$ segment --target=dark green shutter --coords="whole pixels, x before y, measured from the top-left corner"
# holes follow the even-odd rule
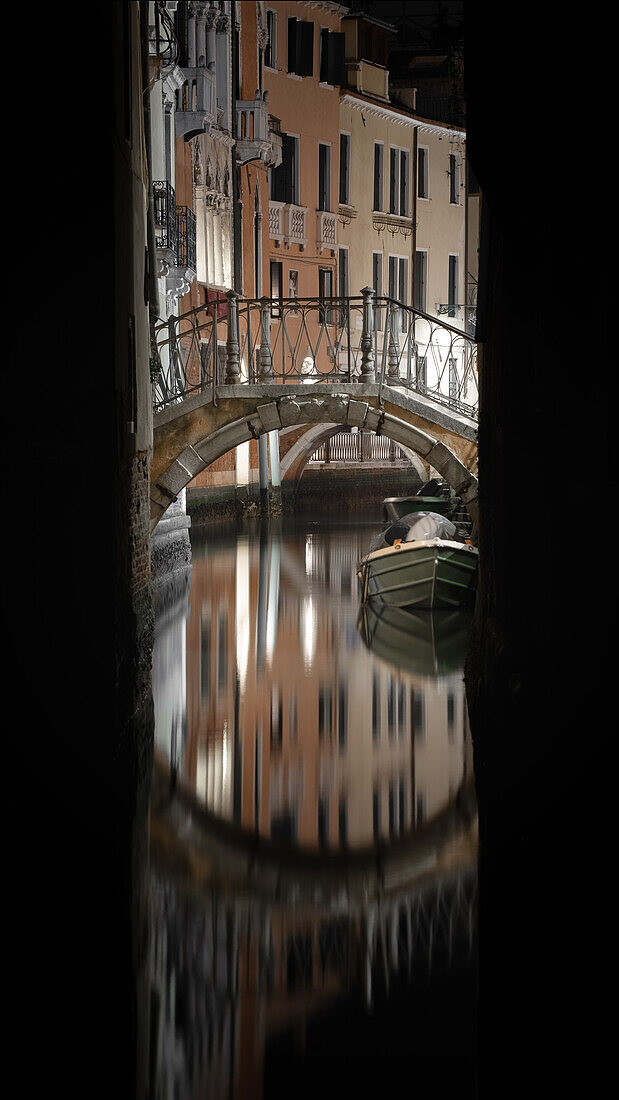
[[[344,32],[329,32],[327,40],[327,52],[328,56],[327,67],[327,82],[332,85],[346,86],[345,47],[344,43],[345,37]]]

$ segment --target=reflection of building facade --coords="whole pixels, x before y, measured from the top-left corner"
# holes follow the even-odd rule
[[[452,801],[467,772],[465,756],[468,730],[462,673],[435,679],[391,668],[363,647],[355,622],[356,564],[366,543],[363,530],[355,542],[333,535],[307,536],[304,545],[264,533],[240,541],[236,547],[210,548],[207,558],[194,558],[190,618],[187,631],[188,723],[184,776],[211,810],[265,836],[313,847],[359,847],[403,835],[436,815]],[[324,596],[324,578],[344,597],[335,604]]]

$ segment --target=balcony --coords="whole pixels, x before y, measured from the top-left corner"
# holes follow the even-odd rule
[[[170,266],[166,279],[166,294],[168,298],[176,298],[181,297],[188,292],[197,272],[196,249],[196,218],[194,213],[188,206],[176,206],[177,241],[175,265]]]
[[[281,164],[282,154],[282,138],[278,120],[269,115],[267,93],[262,97],[257,93],[254,101],[237,101],[236,106],[237,132],[236,153],[239,166],[258,159],[269,167],[276,167]]]
[[[178,94],[175,115],[175,135],[188,141],[199,133],[208,133],[213,125],[217,125],[217,112],[215,96],[215,69],[203,65],[195,68],[183,68],[181,71],[185,79],[185,83]]]
[[[169,269],[176,265],[177,233],[177,227],[175,193],[174,189],[168,181],[153,181],[154,216],[156,248],[159,265],[158,275],[167,276]]]
[[[349,86],[354,88],[360,92],[389,103],[389,70],[381,66],[364,60],[346,61],[347,78]]]
[[[283,244],[285,248],[289,248],[293,243],[298,245],[303,251],[307,246],[306,223],[307,208],[303,208],[292,204],[287,204],[274,200],[269,201],[269,237],[279,245]]]
[[[337,244],[337,214],[329,211],[317,211],[317,250],[320,254],[325,250],[331,250],[334,255]]]

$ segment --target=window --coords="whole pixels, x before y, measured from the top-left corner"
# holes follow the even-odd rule
[[[339,204],[348,205],[350,201],[350,135],[345,133],[340,133],[340,169],[339,192]]]
[[[268,41],[265,49],[264,60],[265,67],[277,69],[277,14],[274,10],[267,9],[267,23]]]
[[[282,263],[279,261],[270,261],[270,296],[272,300],[271,313],[271,317],[279,317],[281,314],[280,307],[282,295]]]
[[[373,288],[376,302],[382,295],[382,261],[383,257],[381,252],[373,252]],[[377,330],[382,328],[382,309],[378,305],[374,311],[374,325]]]
[[[331,185],[331,148],[329,144],[319,143],[319,167],[318,190],[318,210],[323,211],[329,211],[331,205],[330,201]]]
[[[427,262],[428,260],[427,251],[418,249],[415,253],[414,264],[414,283],[413,287],[414,295],[414,308],[420,312],[427,313]]]
[[[345,298],[349,296],[349,274],[348,251],[348,247],[339,247],[339,262],[338,269],[339,281],[338,294],[340,298]]]
[[[288,73],[292,73],[298,76],[313,76],[313,51],[314,23],[293,18],[288,18]]]
[[[408,259],[405,257],[389,256],[389,289],[388,291],[389,297],[404,304],[407,304],[408,270]],[[399,314],[400,330],[403,332],[407,330],[407,316],[405,310],[401,310]]]
[[[385,67],[387,63],[387,32],[375,25],[365,22],[361,22],[359,28],[360,43],[359,48],[361,59]]]
[[[427,389],[427,361],[426,356],[422,356],[418,355],[417,360],[416,378],[417,388],[422,392]]]
[[[333,297],[333,268],[319,268],[319,297],[322,303],[328,301]],[[327,311],[321,307],[319,314],[320,323],[332,324],[331,315],[334,311]]]
[[[321,83],[344,86],[347,82],[346,77],[344,33],[332,31],[326,28],[320,28],[320,50],[319,79]]]
[[[402,216],[409,216],[409,154],[408,150],[390,147],[390,213]]]
[[[450,356],[448,359],[449,379],[449,398],[456,401],[458,397],[458,386],[457,363],[454,357]]]
[[[284,133],[282,137],[282,161],[278,167],[271,169],[270,176],[270,196],[271,200],[283,202],[287,204],[300,205],[300,140],[298,136],[291,135]]]
[[[448,316],[454,318],[458,311],[457,307],[458,287],[458,257],[450,253],[448,264]]]
[[[426,200],[429,196],[429,148],[424,146],[418,146],[417,196]]]
[[[374,142],[374,186],[373,209],[377,211],[382,211],[383,207],[383,164],[384,148],[383,143]]]
[[[459,204],[459,167],[457,157],[453,154],[449,154],[449,184],[450,188],[449,197],[450,204]]]

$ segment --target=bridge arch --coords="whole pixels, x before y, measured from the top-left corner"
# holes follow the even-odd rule
[[[298,483],[303,475],[312,454],[327,438],[341,430],[342,425],[334,424],[320,424],[309,428],[293,445],[282,459],[280,471],[282,479],[289,477]],[[426,469],[418,454],[400,442],[400,447],[422,480],[426,478]]]
[[[165,457],[159,460],[151,486],[150,519],[151,533],[179,492],[208,465],[239,444],[271,431],[304,424],[357,426],[389,437],[397,443],[418,454],[429,463],[462,499],[473,519],[477,521],[477,479],[471,463],[462,458],[444,442],[416,424],[397,416],[382,406],[375,407],[368,402],[341,392],[318,394],[292,393],[261,403],[259,396],[252,411],[250,406],[241,417],[223,411],[209,423],[203,418],[195,423],[192,433],[178,431],[168,438]],[[193,441],[186,444],[187,434],[193,434]]]

